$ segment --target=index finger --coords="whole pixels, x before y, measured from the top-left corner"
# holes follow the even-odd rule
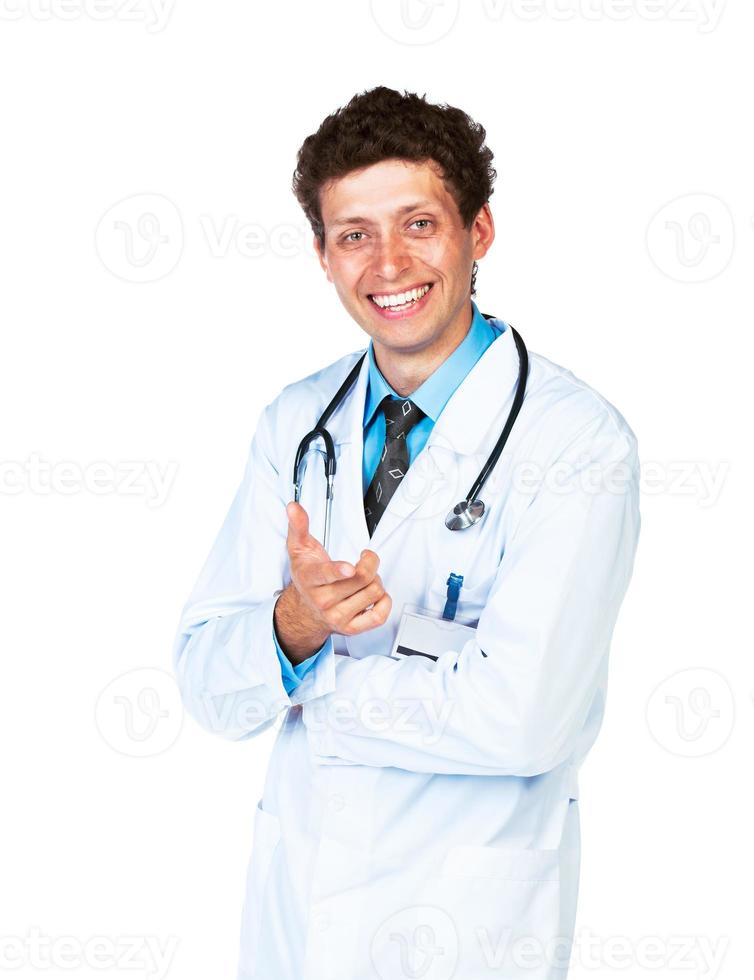
[[[367,574],[371,576],[375,575],[380,564],[380,559],[377,553],[370,549],[364,549],[361,553],[357,566],[357,570],[361,569]]]
[[[355,569],[352,564],[342,561],[324,561],[309,563],[302,567],[299,574],[303,584],[309,587],[331,584],[352,577],[355,573]]]

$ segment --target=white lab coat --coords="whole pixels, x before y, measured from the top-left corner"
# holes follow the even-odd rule
[[[472,530],[449,532],[443,517],[467,493],[505,423],[516,385],[518,360],[511,329],[505,331],[485,352],[450,399],[370,540],[363,511],[362,462],[367,359],[353,389],[329,424],[337,456],[330,557],[355,562],[366,547],[380,554],[379,574],[394,603],[384,626],[354,637],[335,636],[334,651],[322,656],[289,699],[284,689],[272,634],[273,605],[289,578],[286,539],[293,462],[299,439],[313,425],[362,351],[358,351],[288,387],[261,412],[241,486],[183,614],[174,651],[174,667],[186,708],[205,728],[231,740],[249,739],[282,718],[255,818],[242,927],[239,980],[443,980],[450,979],[563,980],[573,935],[579,870],[578,767],[598,734],[605,703],[609,643],[632,569],[639,528],[637,442],[617,409],[571,373],[532,351],[524,403],[503,455],[482,492],[487,514]],[[465,575],[456,618],[479,624],[460,654],[449,651],[434,662],[418,657],[398,661],[388,656],[406,602],[442,613],[450,571]],[[315,456],[301,498],[320,541],[324,510],[322,466]]]

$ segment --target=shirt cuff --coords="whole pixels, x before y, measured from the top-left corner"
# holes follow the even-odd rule
[[[273,621],[272,633],[276,650],[281,667],[283,685],[287,694],[291,694],[294,689],[298,686],[306,675],[315,665],[318,658],[332,648],[332,638],[328,637],[319,650],[294,667],[281,648],[278,640]]]

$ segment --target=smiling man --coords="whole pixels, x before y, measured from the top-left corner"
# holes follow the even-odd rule
[[[483,128],[459,109],[381,87],[358,95],[324,121],[300,148],[293,189],[313,228],[315,253],[347,312],[370,339],[369,345],[287,386],[260,414],[243,480],[181,619],[173,654],[176,674],[187,709],[206,728],[234,741],[252,738],[284,714],[257,809],[243,918],[239,979],[356,980],[409,977],[553,980],[565,977],[574,928],[579,866],[578,768],[597,735],[603,716],[610,639],[631,574],[639,531],[637,446],[634,434],[616,408],[572,373],[527,349],[510,324],[482,314],[474,301],[477,264],[495,239],[489,200],[495,175]],[[301,438],[324,417],[335,474],[328,548],[323,521],[325,485],[316,445]],[[292,480],[298,453],[310,470],[293,501]]]

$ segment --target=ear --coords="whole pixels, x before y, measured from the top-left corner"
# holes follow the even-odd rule
[[[329,271],[329,266],[320,243],[317,235],[314,235],[313,240],[314,249],[320,264],[327,277],[328,281],[332,282],[333,281]]]
[[[493,243],[495,236],[495,230],[493,218],[489,203],[485,203],[478,213],[472,226],[473,244],[474,242],[473,253],[474,259],[482,258],[487,252]]]

